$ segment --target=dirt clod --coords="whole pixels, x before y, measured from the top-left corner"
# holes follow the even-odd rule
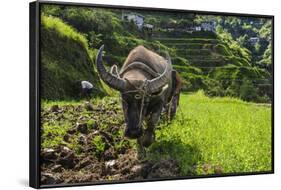
[[[53,112],[58,112],[59,108],[59,106],[57,105],[53,105],[52,107],[51,105],[50,111]]]
[[[78,139],[78,143],[81,145],[85,145],[87,140],[87,137],[85,135],[81,134],[82,135],[79,135]]]
[[[65,142],[69,142],[69,140],[71,136],[69,134],[65,134],[63,138],[63,139]]]
[[[66,132],[71,135],[72,135],[76,133],[76,129],[74,128],[70,129]]]
[[[50,169],[54,172],[61,172],[62,170],[62,166],[58,164],[59,165],[55,165]]]
[[[94,107],[90,102],[86,102],[85,105],[84,105],[86,110],[89,111],[94,111]]]
[[[57,184],[62,182],[62,181],[59,176],[60,175],[49,173],[41,173],[41,180],[43,184]]]
[[[43,159],[43,161],[52,161],[56,159],[57,157],[56,152],[55,150],[50,148],[51,149],[46,149],[48,148],[44,149],[41,151],[41,156]]]
[[[159,162],[154,164],[151,169],[150,173],[148,174],[147,178],[152,178],[169,177],[174,177],[178,175],[179,173],[179,167],[176,161],[172,159],[167,159],[169,160],[163,160]]]
[[[81,132],[79,133],[87,134],[88,132],[88,128],[86,123],[78,123],[76,124],[77,128],[77,131]]]
[[[76,163],[76,157],[74,152],[67,147],[62,147],[61,150],[60,156],[57,161],[57,163],[61,164],[62,166],[63,167],[68,169],[73,168],[75,167]]]
[[[91,162],[92,162],[90,158],[86,157],[88,158],[86,158],[79,162],[77,166],[76,167],[77,169],[81,169],[91,164]]]
[[[214,165],[214,170],[215,174],[222,174],[223,173],[223,169],[222,166],[218,165],[216,165],[215,167]]]
[[[110,148],[104,152],[104,157],[103,155],[104,160],[107,160],[105,161],[115,159],[117,158],[117,155],[115,153],[113,148]]]

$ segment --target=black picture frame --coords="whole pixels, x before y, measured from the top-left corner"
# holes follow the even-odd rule
[[[97,4],[65,2],[45,1],[36,1],[29,4],[29,28],[30,32],[29,41],[29,58],[30,56],[29,75],[30,87],[29,92],[30,94],[29,99],[30,103],[29,110],[30,120],[29,139],[29,183],[30,187],[37,188],[62,187],[91,185],[110,184],[130,183],[139,182],[157,181],[170,180],[175,180],[216,177],[239,176],[265,174],[274,174],[274,15],[247,14],[243,13],[231,13],[223,12],[201,11],[192,10],[174,9],[147,7],[140,7],[113,5]],[[41,185],[40,182],[40,63],[40,6],[45,4],[60,5],[67,5],[89,7],[108,8],[112,8],[134,10],[159,11],[183,13],[193,13],[205,15],[235,16],[244,17],[251,17],[271,19],[272,23],[271,39],[272,41],[272,86],[273,86],[272,90],[271,121],[272,121],[271,128],[272,133],[271,156],[272,170],[260,172],[236,173],[218,175],[216,174],[209,175],[178,177],[155,179],[140,180],[120,181],[112,181],[83,183],[48,185]]]

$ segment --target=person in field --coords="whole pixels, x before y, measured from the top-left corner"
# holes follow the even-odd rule
[[[93,84],[88,81],[81,81],[81,96],[84,97],[90,97],[93,90]]]

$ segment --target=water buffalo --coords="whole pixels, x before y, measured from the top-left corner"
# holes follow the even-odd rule
[[[150,146],[155,139],[154,130],[160,117],[162,110],[166,109],[169,114],[169,117],[173,117],[175,114],[179,99],[180,86],[181,86],[179,75],[172,68],[171,60],[167,53],[166,59],[142,46],[138,46],[130,52],[122,67],[119,72],[116,65],[112,66],[110,71],[108,72],[102,63],[102,53],[105,46],[101,46],[96,57],[96,64],[98,72],[102,80],[113,89],[118,90],[121,94],[123,111],[126,123],[126,127],[124,135],[129,138],[138,140],[139,150],[143,152],[145,147]]]

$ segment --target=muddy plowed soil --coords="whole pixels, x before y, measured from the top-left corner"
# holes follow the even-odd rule
[[[41,166],[41,184],[53,184],[87,182],[94,182],[124,180],[137,180],[179,176],[179,167],[177,162],[173,159],[161,160],[156,161],[147,159],[141,160],[138,159],[136,147],[133,142],[123,137],[123,132],[125,126],[121,109],[117,100],[112,100],[97,103],[89,102],[78,104],[43,106],[41,114],[41,144],[57,139],[60,135],[63,137],[54,144],[42,146],[40,158]],[[70,127],[59,133],[55,131],[45,130],[44,125],[50,126],[54,125],[59,126],[68,123]]]

